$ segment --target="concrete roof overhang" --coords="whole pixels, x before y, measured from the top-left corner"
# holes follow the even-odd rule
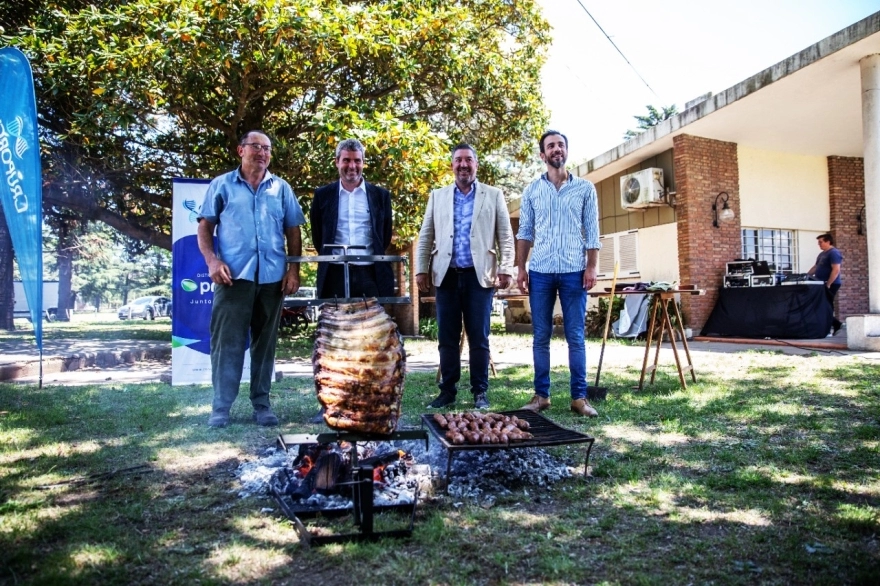
[[[699,103],[611,150],[578,166],[577,174],[596,183],[636,165],[643,160],[672,148],[674,135],[687,134],[735,143],[756,149],[819,156],[844,156],[861,157],[863,153],[862,126],[862,97],[860,60],[867,55],[880,54],[880,11],[730,88]]]

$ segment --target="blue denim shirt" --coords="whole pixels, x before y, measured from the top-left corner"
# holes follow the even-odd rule
[[[285,230],[303,224],[305,220],[302,210],[291,188],[287,182],[267,171],[256,191],[240,176],[240,168],[215,178],[210,184],[198,216],[217,225],[215,250],[219,258],[229,266],[233,279],[245,279],[263,284],[281,281],[286,271],[286,243]]]

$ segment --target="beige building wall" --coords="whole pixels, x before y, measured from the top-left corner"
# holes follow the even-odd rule
[[[677,232],[677,222],[638,229],[638,260],[639,276],[630,278],[618,279],[618,283],[665,281],[671,282],[679,280],[679,272]],[[611,278],[601,279],[593,291],[600,291],[606,287],[610,287]],[[590,298],[587,303],[596,304],[595,298]]]
[[[668,223],[639,230],[639,259],[640,281],[646,282],[657,281],[666,281],[671,282],[679,280],[679,275],[677,223]]]
[[[829,228],[830,216],[828,185],[828,165],[826,157],[801,155],[759,150],[738,145],[741,227],[767,228],[825,232]]]
[[[811,231],[803,230],[798,232],[798,272],[805,273],[813,266],[818,255],[821,251],[817,242],[817,236],[828,232],[828,229],[819,231]]]

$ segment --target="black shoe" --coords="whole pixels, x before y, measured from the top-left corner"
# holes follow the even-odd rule
[[[842,322],[837,322],[837,323],[833,325],[832,332],[832,336],[837,334],[841,328],[842,326]]]
[[[481,393],[474,394],[474,405],[475,409],[488,409],[490,406],[485,392]]]
[[[266,408],[268,409],[255,410],[253,414],[253,419],[258,425],[270,427],[278,425],[278,417],[272,412],[271,408]]]
[[[208,426],[213,427],[219,427],[217,428],[226,427],[229,423],[230,416],[228,410],[212,410],[212,413],[208,421]]]
[[[315,415],[308,419],[307,423],[316,424],[324,424],[324,415],[326,411],[326,408],[322,407]]]
[[[439,396],[429,403],[428,407],[437,409],[455,405],[456,395],[446,392],[441,392]]]

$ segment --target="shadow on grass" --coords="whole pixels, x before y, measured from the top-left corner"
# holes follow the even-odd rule
[[[275,504],[258,498],[238,499],[234,472],[241,461],[255,458],[280,433],[323,430],[303,423],[317,408],[312,378],[284,379],[273,387],[273,404],[283,424],[272,430],[251,425],[245,385],[233,411],[233,425],[217,431],[206,427],[211,392],[208,387],[171,387],[164,385],[114,385],[70,388],[0,385],[0,581],[15,583],[280,583],[306,580],[320,584],[507,583],[590,583],[604,581],[626,583],[868,583],[878,565],[880,442],[880,367],[853,362],[803,375],[806,358],[785,358],[779,366],[757,366],[732,376],[709,371],[684,390],[668,371],[659,371],[655,384],[633,392],[633,369],[609,370],[602,376],[610,399],[597,403],[598,419],[579,419],[568,410],[568,371],[556,368],[552,374],[550,419],[596,437],[590,479],[578,475],[549,489],[520,488],[489,509],[468,502],[459,507],[442,498],[421,506],[412,540],[302,550],[288,521],[259,511]],[[495,412],[520,408],[532,395],[532,369],[527,366],[503,370],[490,380],[489,399]],[[432,372],[407,375],[401,426],[415,426],[438,390]],[[140,465],[144,468],[88,480],[87,476]],[[471,408],[467,392],[460,394],[457,409]]]

